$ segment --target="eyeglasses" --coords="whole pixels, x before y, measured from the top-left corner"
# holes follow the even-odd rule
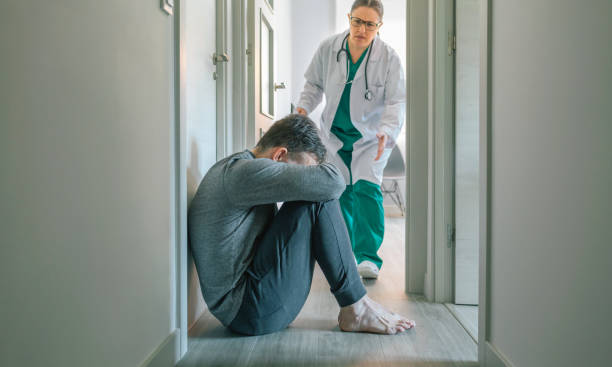
[[[373,31],[377,29],[382,23],[376,23],[369,21],[365,21],[361,19],[356,17],[350,16],[350,22],[351,26],[355,28],[359,28],[363,25],[365,25],[365,29],[368,31]]]

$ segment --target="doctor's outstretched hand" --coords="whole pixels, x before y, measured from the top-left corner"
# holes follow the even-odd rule
[[[377,133],[376,136],[378,140],[378,148],[377,155],[374,161],[378,161],[384,151],[388,137],[385,133]]]
[[[307,111],[300,107],[297,107],[296,110],[298,114],[302,115],[307,116]]]

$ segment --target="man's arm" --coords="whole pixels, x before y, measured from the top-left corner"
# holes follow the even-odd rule
[[[283,163],[264,158],[251,160],[247,159],[241,159],[234,162],[227,168],[224,174],[224,186],[226,194],[231,202],[236,206],[247,207],[278,202],[291,201],[305,201],[320,202],[339,198],[345,188],[345,182],[337,168],[329,163],[311,166]]]

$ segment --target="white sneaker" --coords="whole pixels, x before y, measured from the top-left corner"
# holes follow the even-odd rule
[[[375,264],[367,260],[362,262],[358,265],[358,271],[362,278],[367,279],[376,279],[378,278],[379,270],[378,268]]]

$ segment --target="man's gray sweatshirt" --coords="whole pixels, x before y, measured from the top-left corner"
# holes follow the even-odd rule
[[[189,210],[188,223],[189,240],[204,299],[211,313],[225,325],[230,324],[240,308],[245,288],[245,271],[250,264],[257,248],[257,244],[265,230],[277,211],[276,202],[301,201],[321,202],[339,198],[345,188],[345,183],[338,169],[329,163],[311,166],[283,163],[264,158],[256,159],[251,151],[247,150],[232,155],[218,162],[210,168],[200,184]]]

